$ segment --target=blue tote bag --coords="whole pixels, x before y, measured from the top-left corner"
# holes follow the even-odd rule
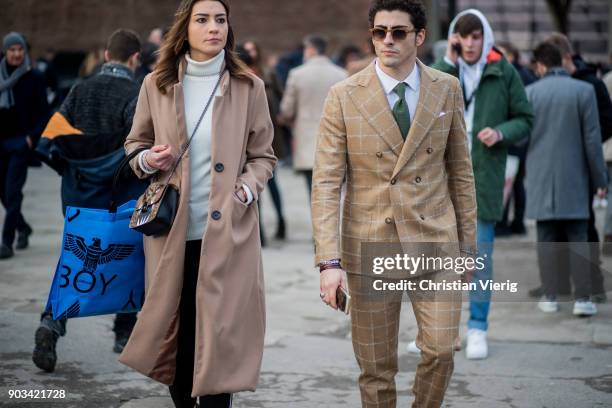
[[[118,207],[112,202],[109,210],[85,208],[68,206],[66,210],[61,253],[51,287],[47,304],[47,308],[55,319],[135,312],[140,310],[144,301],[144,258],[142,234],[129,228],[129,223],[137,201],[133,200]],[[113,184],[113,192],[115,192],[119,174],[136,151],[124,160],[116,172]]]

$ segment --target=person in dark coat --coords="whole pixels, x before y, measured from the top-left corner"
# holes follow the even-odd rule
[[[568,256],[568,263],[575,289],[574,315],[589,316],[596,314],[597,309],[590,298],[592,294],[592,280],[588,265],[590,258],[588,230],[591,191],[597,191],[601,198],[605,194],[607,183],[607,171],[603,155],[594,88],[588,84],[570,77],[569,73],[561,66],[561,52],[553,43],[542,43],[534,51],[538,71],[543,78],[527,88],[527,95],[533,107],[535,118],[527,155],[527,185],[529,193],[527,200],[527,217],[537,220],[538,258],[544,294],[538,305],[543,312],[555,312],[560,309],[557,301],[559,272],[562,255]],[[568,241],[567,245],[553,244]]]
[[[16,249],[24,249],[28,247],[28,238],[32,230],[25,220],[21,210],[23,198],[22,190],[26,182],[29,152],[36,145],[49,114],[46,92],[45,78],[41,73],[32,67],[25,38],[17,32],[11,32],[4,37],[2,47],[5,56],[0,63],[0,200],[6,212],[2,233],[2,242],[0,246],[0,259],[10,258],[14,255],[13,244],[17,235]]]
[[[546,41],[552,43],[560,49],[562,54],[562,67],[570,74],[572,78],[587,82],[593,86],[595,93],[599,120],[601,140],[602,144],[612,136],[612,101],[605,85],[597,76],[595,70],[589,68],[579,55],[574,55],[570,40],[563,34],[554,32]],[[602,303],[606,301],[606,292],[604,286],[604,281],[600,265],[600,254],[598,245],[591,245],[591,276],[593,288],[593,300],[597,303]],[[593,209],[593,202],[595,191],[591,191],[588,198],[590,211],[589,224],[589,242],[600,242],[599,235],[595,226],[595,215]],[[565,295],[571,293],[571,288],[569,276],[569,271],[565,268],[561,268],[559,272],[559,294]],[[528,293],[533,297],[539,297],[543,295],[542,288],[535,288]],[[563,265],[567,265],[566,261]]]
[[[153,71],[157,62],[158,56],[159,47],[157,44],[150,42],[146,42],[142,47],[142,51],[140,59],[141,61],[140,65],[137,69],[135,75],[136,82],[141,85],[144,80],[145,76]]]
[[[111,198],[112,179],[116,169],[125,156],[123,145],[130,130],[140,87],[134,78],[134,72],[138,66],[141,43],[137,34],[129,30],[120,29],[113,33],[109,39],[105,54],[106,63],[102,65],[99,73],[75,85],[59,109],[52,117],[44,131],[37,150],[43,161],[62,175],[62,205],[64,214],[67,206],[108,209]],[[35,347],[32,358],[36,366],[48,372],[54,371],[57,359],[56,346],[58,338],[66,334],[66,319],[54,320],[50,310],[45,310],[41,317],[41,322],[35,334]],[[136,320],[136,312],[116,315],[114,327],[115,337],[114,351],[118,353],[122,351],[131,333]],[[138,198],[147,185],[132,174],[121,180],[121,193],[114,197],[119,204]]]

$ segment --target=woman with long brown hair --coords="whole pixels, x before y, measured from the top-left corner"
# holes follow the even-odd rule
[[[176,407],[193,407],[199,396],[200,407],[230,407],[232,393],[256,389],[263,352],[265,321],[264,291],[257,200],[277,163],[272,147],[273,132],[263,82],[249,71],[234,54],[234,35],[229,20],[228,0],[182,0],[160,52],[160,60],[154,72],[146,77],[141,89],[132,128],[125,145],[128,154],[138,149],[144,149],[131,163],[137,175],[159,182],[168,181],[179,189],[178,210],[169,233],[144,238],[146,266],[146,298],[133,333],[119,361],[168,386]]]

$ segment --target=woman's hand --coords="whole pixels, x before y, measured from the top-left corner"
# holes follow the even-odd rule
[[[157,145],[152,147],[146,155],[145,158],[146,161],[149,166],[157,170],[166,171],[170,170],[175,161],[175,156],[173,150],[171,146],[166,144],[167,145]]]
[[[235,192],[236,195],[243,203],[247,203],[248,199],[248,196],[243,187],[241,187]]]

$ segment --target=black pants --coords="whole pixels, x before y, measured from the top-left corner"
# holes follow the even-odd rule
[[[274,170],[272,177],[267,181],[268,190],[270,193],[277,216],[279,223],[283,220],[284,216],[283,215],[282,202],[280,190],[275,177],[276,173]]]
[[[601,269],[600,249],[599,244],[600,240],[595,223],[596,221],[593,206],[594,193],[590,193],[589,211],[590,209],[588,224],[588,238],[590,253],[590,263],[589,267],[591,278],[592,294],[601,294],[606,292],[604,285],[604,278]],[[567,293],[571,292],[570,273],[567,262],[562,264],[559,273],[559,278],[558,285],[560,293]]]
[[[311,170],[303,170],[302,172],[304,175],[306,180],[309,197],[310,198],[311,197],[312,185],[313,171]]]
[[[550,221],[537,221],[538,261],[543,290],[546,297],[556,298],[558,291],[559,270],[562,266],[562,254],[569,256],[569,271],[575,287],[575,299],[583,299],[591,296],[591,278],[589,266],[590,260],[590,251],[588,239],[588,220],[550,220]],[[567,242],[560,242],[567,238]]]
[[[193,382],[195,348],[196,296],[196,290],[200,257],[201,240],[193,240],[186,243],[184,267],[184,280],[181,295],[179,315],[178,346],[176,360],[176,375],[173,383],[169,388],[172,399],[176,408],[193,408],[197,400],[191,397]],[[231,406],[231,394],[200,396],[200,408],[227,408]]]
[[[21,212],[21,208],[23,200],[23,195],[22,191],[26,181],[28,166],[28,162],[29,148],[25,140],[12,138],[14,139],[0,140],[0,201],[6,210],[2,233],[2,243],[10,247],[12,247],[17,230],[21,230],[28,227]]]

